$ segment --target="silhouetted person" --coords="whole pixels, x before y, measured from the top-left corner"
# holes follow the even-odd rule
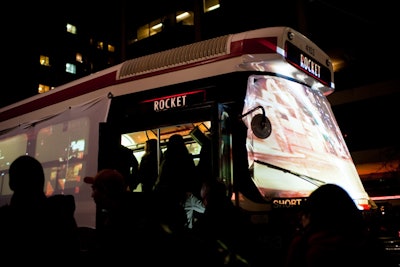
[[[117,170],[125,177],[128,190],[132,191],[135,190],[139,182],[138,170],[139,166],[138,160],[136,158],[132,150],[122,145],[120,145],[118,157],[114,159],[115,163],[115,164],[114,168]]]
[[[204,182],[207,182],[212,180],[215,179],[213,173],[213,168],[211,140],[207,138],[207,139],[203,140],[201,147],[198,164],[197,163],[196,169],[198,176],[202,178],[197,182],[200,182],[200,185],[196,185],[196,187],[198,187],[199,192],[195,192],[193,193],[197,196],[195,197],[201,198],[200,193],[201,188]]]
[[[357,207],[355,203],[348,193],[342,187],[332,184],[325,184],[314,190],[306,201],[301,218],[301,222],[303,228],[301,233],[293,239],[288,251],[285,267],[298,267],[363,266],[388,266],[388,259],[385,254],[382,246],[375,236],[370,234],[362,213]]]
[[[182,206],[186,198],[186,192],[194,192],[198,183],[198,176],[192,156],[189,152],[185,144],[182,136],[178,134],[174,134],[169,139],[162,163],[160,167],[160,173],[156,187],[157,193],[163,194],[166,198]]]
[[[10,166],[9,171],[9,186],[13,193],[9,204],[0,208],[0,249],[1,257],[4,262],[11,262],[16,265],[27,261],[31,264],[45,262],[48,257],[67,263],[72,263],[78,255],[79,249],[77,234],[77,226],[74,218],[75,204],[73,196],[69,195],[57,195],[47,198],[44,192],[45,177],[43,168],[40,162],[33,157],[27,155],[23,155],[14,160]],[[11,261],[6,260],[9,256]]]
[[[105,169],[100,171],[93,177],[85,177],[84,182],[91,185],[92,189],[92,193],[91,195],[96,205],[97,212],[96,223],[96,228],[101,229],[109,225],[113,225],[114,221],[112,220],[121,219],[118,217],[112,217],[115,215],[121,215],[116,212],[121,212],[121,208],[126,204],[124,203],[128,190],[127,184],[125,179],[123,175],[118,171],[113,169]]]
[[[145,152],[142,157],[139,166],[139,178],[142,185],[142,192],[149,192],[153,191],[155,185],[158,177],[159,167],[161,161],[163,157],[161,149],[158,149],[158,143],[156,139],[150,139],[146,141],[145,148]],[[158,158],[158,157],[160,157],[160,162]]]
[[[201,243],[194,243],[184,235],[182,222],[180,221],[181,207],[171,205],[153,192],[146,194],[128,191],[123,177],[117,170],[105,169],[98,172],[95,177],[85,177],[85,182],[92,185],[92,197],[96,204],[98,212],[95,241],[96,246],[89,254],[92,259],[92,264],[119,266],[130,260],[134,262],[136,266],[152,266],[169,265],[184,266],[188,264],[192,266],[208,266],[200,263],[208,259],[197,254],[201,251]],[[195,260],[195,256],[201,257]]]
[[[201,190],[201,194],[205,208],[204,214],[200,216],[197,222],[193,227],[193,233],[206,242],[207,246],[215,252],[214,257],[217,262],[222,263],[226,261],[232,264],[240,264],[237,266],[245,266],[249,264],[249,259],[248,254],[251,250],[252,245],[250,231],[250,220],[233,204],[231,199],[228,197],[225,184],[217,181],[206,181]],[[243,261],[239,260],[242,256]]]
[[[96,246],[90,253],[96,263],[103,264],[124,264],[128,258],[135,260],[144,255],[144,250],[152,239],[149,235],[153,221],[151,218],[150,199],[145,199],[142,193],[128,191],[126,181],[121,173],[116,170],[110,169],[103,169],[97,173],[94,177],[85,177],[84,181],[92,186],[92,195],[93,200],[96,204],[96,231],[95,240]]]

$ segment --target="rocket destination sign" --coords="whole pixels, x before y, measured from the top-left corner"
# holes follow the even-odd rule
[[[295,66],[295,67],[312,76],[326,85],[330,85],[331,81],[331,73],[330,69],[319,62],[310,55],[310,54],[303,51],[298,48],[288,41],[286,44],[286,57],[287,61]],[[308,50],[312,52],[312,48],[308,46]]]
[[[205,90],[195,90],[197,91],[192,91],[185,93],[176,94],[172,95],[164,96],[147,100],[141,102],[141,105],[147,110],[152,110],[156,112],[185,107],[195,104],[203,102],[205,98]]]

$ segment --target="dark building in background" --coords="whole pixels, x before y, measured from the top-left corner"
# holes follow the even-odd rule
[[[141,2],[124,0],[117,0],[105,3],[90,1],[83,4],[75,0],[61,3],[46,3],[39,1],[22,5],[14,2],[7,8],[11,15],[2,19],[3,25],[8,25],[3,33],[7,44],[6,55],[7,69],[2,78],[9,81],[0,102],[1,107],[37,94],[55,90],[61,85],[132,58],[231,33],[272,26],[289,26],[303,33],[329,54],[334,61],[336,92],[330,96],[334,111],[351,153],[370,195],[381,194],[380,190],[386,190],[392,195],[400,195],[400,147],[398,123],[400,89],[397,68],[391,67],[399,61],[399,54],[395,40],[396,13],[392,3],[387,0],[371,4],[361,4],[336,1],[318,1],[296,0],[269,1],[189,0],[162,1],[158,0]]]
[[[7,43],[13,46],[10,54],[12,66],[6,70],[27,83],[19,87],[17,96],[2,99],[0,105],[3,106],[37,93],[39,85],[44,85],[43,91],[50,90],[65,83],[114,65],[128,59],[215,37],[258,28],[274,26],[289,26],[303,33],[326,51],[336,63],[335,78],[338,91],[396,78],[395,68],[388,67],[397,57],[395,42],[390,39],[394,37],[395,12],[385,0],[379,5],[369,5],[343,4],[337,1],[312,1],[302,0],[262,1],[250,0],[238,2],[225,0],[186,0],[137,2],[124,0],[116,0],[106,4],[90,1],[84,7],[78,0],[72,0],[61,4],[43,3],[39,1],[21,6],[15,3],[9,8],[12,15],[3,22],[8,26],[6,30]],[[387,15],[378,17],[378,13]]]

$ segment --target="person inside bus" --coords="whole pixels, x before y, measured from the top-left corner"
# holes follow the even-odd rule
[[[186,199],[184,203],[184,208],[186,213],[187,219],[186,227],[191,230],[194,226],[198,219],[200,217],[204,214],[205,210],[205,206],[201,194],[201,189],[204,184],[212,179],[212,167],[211,144],[211,140],[208,138],[204,138],[201,144],[201,148],[199,156],[199,160],[196,166],[196,174],[199,178],[197,182],[193,185],[193,190],[187,193]]]
[[[201,145],[201,149],[200,151],[198,164],[196,166],[197,171],[199,176],[204,178],[200,179],[201,183],[202,184],[198,187],[200,191],[202,186],[206,179],[207,180],[212,179],[213,175],[212,166],[213,168],[212,155],[212,146],[211,139],[207,137],[203,141]],[[201,192],[197,192],[196,196],[200,198],[201,198],[200,193]]]
[[[73,195],[55,195],[48,197],[44,194],[45,177],[44,170],[40,162],[34,157],[27,155],[22,155],[15,159],[11,164],[9,170],[9,186],[13,193],[11,197],[10,203],[5,205],[0,208],[0,234],[1,240],[0,245],[0,249],[3,261],[7,262],[7,257],[11,257],[9,262],[17,264],[20,259],[22,264],[26,264],[26,259],[31,263],[42,264],[47,255],[54,257],[59,260],[67,261],[71,263],[75,260],[79,252],[79,243],[77,225],[74,217],[75,207],[75,201]],[[29,254],[29,258],[23,257]],[[68,258],[64,257],[68,254]]]
[[[361,211],[347,192],[340,186],[333,184],[324,184],[313,191],[305,203],[302,210],[301,217],[301,232],[293,238],[289,246],[285,263],[285,267],[316,267],[322,266],[326,267],[335,266],[389,266],[389,261],[385,254],[382,246],[376,237],[370,234],[365,220]]]
[[[158,144],[157,139],[148,139],[145,144],[145,152],[142,157],[139,166],[139,182],[141,183],[143,192],[152,192],[156,183],[158,175],[159,168],[159,164],[162,160],[163,156],[161,149],[158,149]],[[159,159],[157,159],[160,158],[160,162]]]
[[[189,152],[185,144],[183,137],[179,134],[174,134],[169,139],[165,153],[164,151],[164,156],[160,166],[160,173],[156,184],[155,191],[158,193],[165,194],[165,196],[176,204],[183,205],[186,199],[188,192],[194,192],[196,189],[196,185],[201,183],[198,182],[199,178],[196,171],[196,167],[192,156]]]
[[[119,153],[117,157],[115,157],[115,169],[117,170],[125,177],[128,190],[132,191],[135,190],[139,183],[139,175],[138,173],[139,163],[137,159],[133,153],[132,149],[129,148],[122,145],[120,145],[118,153]]]

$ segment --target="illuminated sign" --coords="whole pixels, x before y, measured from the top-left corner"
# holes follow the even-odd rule
[[[321,82],[326,85],[330,85],[332,81],[331,80],[331,73],[330,69],[319,62],[315,58],[311,57],[314,52],[313,48],[309,46],[306,46],[308,53],[301,50],[288,41],[286,44],[286,57],[287,61],[299,69],[311,76],[315,78]]]
[[[277,199],[273,199],[272,202],[272,207],[275,208],[292,208],[299,207],[301,206],[303,201],[305,201],[305,198],[279,198]]]
[[[176,95],[178,96],[174,96],[157,100],[153,101],[154,112],[155,111],[157,111],[169,109],[179,107],[186,106],[186,95]]]
[[[302,54],[300,56],[300,67],[301,67],[313,75],[319,78],[320,78],[320,74],[321,66],[309,58]]]
[[[187,93],[177,94],[146,100],[140,103],[145,105],[146,109],[151,109],[157,112],[162,111],[189,106],[194,104],[201,103],[205,101],[205,90],[199,90],[197,91],[192,91]]]

